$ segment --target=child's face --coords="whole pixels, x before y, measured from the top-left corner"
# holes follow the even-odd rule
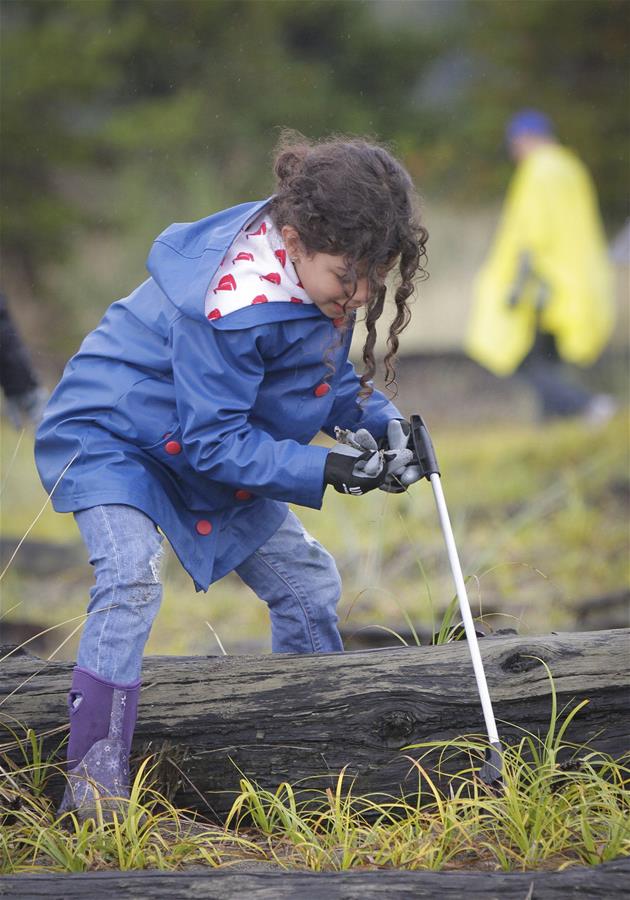
[[[298,276],[310,298],[324,314],[331,318],[337,318],[367,304],[369,297],[369,286],[367,277],[358,277],[354,291],[354,279],[350,276],[343,256],[320,253],[314,253],[309,255],[304,253],[295,265]]]
[[[368,278],[359,274],[354,292],[354,279],[350,276],[344,257],[320,252],[308,253],[300,242],[296,230],[286,225],[282,230],[282,235],[290,257],[295,260],[294,265],[298,276],[309,297],[326,316],[334,319],[365,306],[370,298]],[[383,278],[387,275],[384,269]]]

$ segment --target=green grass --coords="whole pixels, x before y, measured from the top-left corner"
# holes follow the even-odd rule
[[[532,425],[500,427],[474,431],[437,426],[431,430],[442,468],[443,485],[473,606],[477,614],[493,610],[502,614],[489,620],[496,626],[536,633],[575,627],[575,603],[629,587],[627,516],[630,485],[628,462],[628,417],[624,413],[600,431],[589,431],[578,423],[557,424],[543,430]],[[339,609],[340,623],[351,632],[371,624],[399,630],[408,623],[434,631],[454,593],[430,486],[425,480],[404,495],[395,496],[376,491],[362,498],[349,498],[327,490],[323,511],[295,508],[308,530],[335,555],[345,586]],[[218,642],[205,623],[209,622],[229,654],[248,640],[269,640],[267,608],[233,575],[212,586],[207,595],[198,594],[170,551],[164,569],[165,599],[147,647],[147,653],[220,653]],[[92,576],[86,563],[43,579],[31,575],[23,549],[1,582],[2,612],[7,621],[22,619],[46,627],[72,619],[74,623],[59,628],[59,642],[68,635],[84,611]],[[12,461],[18,435],[5,427],[1,459],[3,535],[20,538],[47,502],[32,461],[32,439],[25,434]],[[28,537],[64,543],[80,540],[72,516],[55,514],[48,504]],[[71,658],[76,651],[77,635],[66,644],[57,658]]]
[[[21,747],[21,757],[0,755],[0,874],[145,869],[180,870],[192,865],[227,866],[245,862],[263,862],[287,869],[339,871],[355,868],[400,868],[422,870],[472,869],[514,871],[564,868],[571,865],[595,865],[630,853],[630,756],[619,761],[566,740],[572,718],[588,700],[578,704],[562,718],[558,715],[552,681],[552,707],[548,732],[540,738],[526,732],[516,744],[503,748],[503,790],[487,788],[474,776],[484,752],[483,742],[471,739],[409,746],[404,752],[417,779],[416,797],[355,796],[351,779],[340,771],[334,789],[316,791],[282,782],[275,791],[263,789],[244,776],[225,825],[216,826],[166,800],[155,784],[156,759],[141,762],[128,801],[122,802],[110,822],[97,813],[96,819],[79,823],[73,813],[58,817],[46,792],[49,779],[59,767],[41,758],[41,742],[27,729],[22,736],[9,728],[3,749]],[[468,756],[471,765],[449,776],[441,770],[454,754]]]

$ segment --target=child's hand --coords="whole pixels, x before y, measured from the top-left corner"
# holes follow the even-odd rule
[[[412,452],[408,450],[378,450],[374,438],[363,429],[352,436],[352,441],[348,441],[349,435],[343,435],[346,442],[336,444],[328,454],[324,475],[325,484],[330,484],[339,492],[358,496],[380,487],[387,478],[397,473],[402,474],[412,459]],[[367,449],[361,449],[365,444],[371,444]]]
[[[360,429],[356,432],[341,428],[337,425],[334,430],[336,439],[339,445],[348,446],[357,450],[364,451],[375,451],[380,449],[375,438],[365,429]]]
[[[413,464],[413,456],[406,467],[401,471],[390,472],[379,488],[384,491],[394,493],[402,493],[412,484],[419,480],[422,476],[420,468]],[[410,426],[408,422],[403,420],[393,419],[388,422],[386,441],[384,443],[386,449],[398,452],[407,450],[410,432]]]

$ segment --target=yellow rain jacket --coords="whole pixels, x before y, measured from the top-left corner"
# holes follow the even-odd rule
[[[546,143],[537,148],[519,165],[509,188],[500,224],[489,256],[476,280],[473,309],[465,348],[470,356],[499,376],[511,375],[531,348],[537,329],[555,335],[558,352],[565,361],[587,366],[597,359],[611,334],[614,316],[612,278],[594,187],[586,168],[571,151],[555,143]]]

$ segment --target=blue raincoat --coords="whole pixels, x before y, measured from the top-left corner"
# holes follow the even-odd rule
[[[275,532],[286,516],[286,502],[317,508],[322,506],[327,448],[307,445],[320,430],[332,436],[336,424],[353,430],[363,426],[378,438],[385,433],[388,420],[401,417],[395,406],[376,390],[364,405],[358,403],[359,380],[347,358],[353,328],[339,341],[333,321],[312,304],[274,303],[251,305],[212,321],[205,318],[204,297],[227,249],[244,226],[269,202],[242,204],[196,222],[169,226],[155,241],[146,264],[151,277],[126,298],[115,302],[67,365],[38,429],[35,452],[39,474],[57,512],[69,512],[104,504],[127,504],[146,513],[166,536],[200,591],[238,566]],[[325,353],[336,344],[331,357],[335,372],[324,362]]]

